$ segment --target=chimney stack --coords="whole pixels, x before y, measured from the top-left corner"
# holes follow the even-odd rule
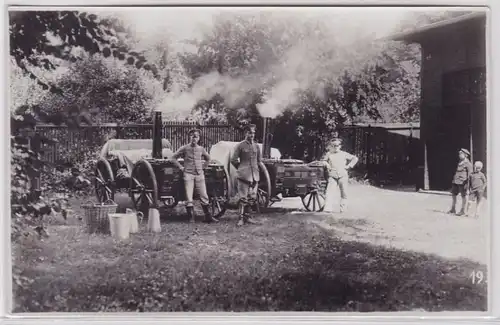
[[[161,111],[155,111],[154,114],[153,124],[153,128],[152,155],[153,159],[162,159],[162,118]]]
[[[271,156],[271,144],[273,135],[272,134],[272,130],[271,126],[272,120],[271,118],[263,118],[263,158],[265,158],[269,159]]]

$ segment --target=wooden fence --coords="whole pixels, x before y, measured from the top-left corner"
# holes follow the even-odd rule
[[[417,170],[423,166],[423,146],[419,138],[419,128],[407,126],[397,127],[365,126],[351,126],[338,130],[339,137],[343,139],[343,149],[359,157],[360,161],[355,169],[357,175],[374,181],[378,184],[393,184],[418,185]],[[85,152],[90,151],[96,153],[109,138],[137,139],[147,139],[152,137],[152,125],[148,124],[118,125],[110,124],[95,126],[85,126],[79,129],[71,130],[62,126],[37,126],[37,130],[46,137],[58,139],[58,143],[45,148],[43,157],[46,162],[54,163],[68,160],[81,161],[85,158]],[[201,138],[200,143],[208,150],[214,144],[220,141],[241,141],[244,135],[242,130],[226,124],[197,125],[191,122],[163,122],[162,136],[170,141],[174,150],[187,143],[189,130],[197,126],[201,131]],[[308,146],[314,154],[307,160],[316,159],[323,155],[325,144],[318,140]],[[277,148],[286,153],[287,148]],[[299,159],[304,159],[308,157],[292,157]],[[261,142],[261,137],[257,136],[257,141]]]
[[[49,138],[56,139],[58,142],[52,145],[48,145],[43,148],[43,160],[49,163],[56,163],[69,160],[79,161],[84,158],[88,151],[97,153],[107,140],[112,138],[127,139],[148,139],[152,138],[152,124],[129,124],[125,125],[107,124],[92,126],[83,126],[77,129],[69,129],[65,126],[37,125],[37,131],[41,134]],[[199,125],[193,122],[164,122],[162,128],[162,136],[170,141],[174,151],[183,145],[189,142],[188,131],[195,127],[201,129],[201,135],[200,144],[204,146],[207,150],[214,144],[220,141],[240,141],[244,138],[243,131],[227,124],[219,124]]]
[[[423,166],[424,158],[424,150],[423,145],[420,139],[420,132],[419,127],[403,126],[398,127],[366,126],[343,127],[339,132],[339,137],[343,139],[343,146],[345,150],[356,155],[360,160],[355,170],[366,178],[375,181],[376,184],[388,184],[414,185],[419,186],[418,171]]]

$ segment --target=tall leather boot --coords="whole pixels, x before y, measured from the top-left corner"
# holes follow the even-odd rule
[[[253,224],[258,224],[258,222],[252,218],[251,214],[250,216],[251,206],[246,205],[244,212],[244,220],[246,223]],[[252,200],[252,207],[254,203]]]
[[[202,205],[202,207],[204,214],[205,217],[204,222],[207,223],[215,223],[219,221],[220,220],[218,220],[212,216],[209,210],[209,206],[207,205]]]
[[[187,208],[186,206],[187,215],[188,213],[189,221],[190,223],[194,223],[195,222],[195,218],[194,209],[192,206],[188,206]]]
[[[239,227],[243,226],[245,222],[245,215],[246,205],[242,202],[240,200],[238,208],[239,214],[239,219],[237,225]]]

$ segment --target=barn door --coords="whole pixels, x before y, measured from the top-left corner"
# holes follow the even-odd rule
[[[442,83],[442,106],[440,114],[438,116],[437,126],[434,139],[432,140],[434,149],[433,166],[432,176],[430,179],[430,187],[435,189],[446,190],[451,187],[451,181],[458,162],[458,152],[462,147],[470,151],[472,150],[471,136],[472,123],[471,96],[471,80],[474,70],[472,69],[444,73]]]

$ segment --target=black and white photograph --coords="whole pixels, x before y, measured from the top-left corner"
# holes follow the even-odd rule
[[[423,316],[438,312],[488,312],[491,218],[489,92],[487,79],[489,10],[485,7],[383,7],[287,6],[29,7],[16,6],[8,9],[8,104],[10,111],[10,200],[10,227],[12,282],[11,313],[224,312],[324,312],[341,313],[408,312]]]

